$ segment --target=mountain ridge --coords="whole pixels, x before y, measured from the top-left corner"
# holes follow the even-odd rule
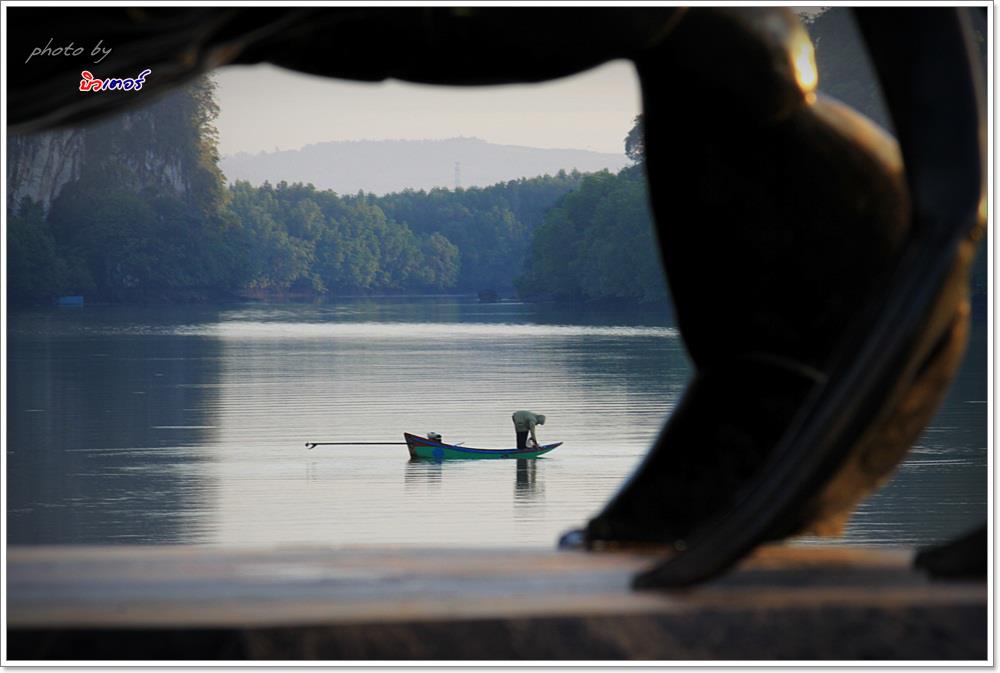
[[[461,187],[482,187],[519,178],[558,174],[559,170],[589,172],[607,169],[615,172],[631,163],[625,155],[568,148],[546,148],[494,143],[476,137],[456,137],[443,139],[350,140],[313,143],[294,150],[252,153],[242,152],[221,157],[220,164],[229,184],[243,179],[255,185],[267,182],[311,183],[320,189],[328,189],[344,194],[360,191],[376,194],[384,194],[412,189],[454,188],[457,176]]]

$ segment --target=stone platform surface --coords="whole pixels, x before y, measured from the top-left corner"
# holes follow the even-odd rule
[[[987,583],[932,581],[910,567],[911,553],[836,547],[766,547],[723,578],[688,590],[636,592],[629,587],[632,576],[663,558],[662,553],[490,549],[320,548],[120,547],[10,547],[7,551],[8,660],[316,660],[397,661],[420,660],[563,661],[666,660],[987,660]]]

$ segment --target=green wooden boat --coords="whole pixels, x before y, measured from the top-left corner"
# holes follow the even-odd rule
[[[403,433],[412,459],[422,459],[439,461],[450,459],[534,459],[560,446],[562,442],[544,445],[535,448],[525,449],[484,449],[445,444],[441,442],[407,433]]]

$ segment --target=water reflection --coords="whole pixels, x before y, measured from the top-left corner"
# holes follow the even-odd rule
[[[405,464],[404,481],[408,493],[415,492],[418,487],[433,488],[440,488],[444,467],[442,462],[410,458]]]
[[[666,303],[640,307],[627,307],[529,303],[507,300],[497,303],[484,304],[467,297],[405,297],[343,298],[330,303],[303,305],[248,304],[227,308],[220,316],[220,323],[321,324],[346,323],[370,323],[423,325],[432,324],[466,325],[483,324],[491,325],[506,324],[511,325],[617,327],[628,326],[673,327],[675,323],[670,305]]]
[[[521,501],[544,500],[544,487],[538,477],[540,460],[516,459],[516,473],[514,494],[515,502]]]
[[[201,466],[206,456],[202,448],[214,442],[218,428],[215,413],[220,393],[209,385],[218,380],[221,345],[210,337],[182,340],[165,336],[148,336],[148,332],[177,322],[168,310],[33,311],[8,317],[7,446],[8,542],[16,544],[76,543],[139,543],[198,540],[217,485]],[[210,323],[218,319],[218,311],[199,310],[194,319]],[[185,321],[194,316],[186,310]]]
[[[684,390],[691,369],[666,311],[630,313],[506,302],[484,305],[474,299],[396,299],[317,305],[142,308],[89,307],[68,313],[50,309],[8,316],[8,540],[12,543],[144,543],[279,544],[552,545],[560,533],[587,521],[619,487],[645,453]],[[922,544],[944,537],[986,517],[986,329],[974,329],[970,353],[942,409],[891,483],[861,508],[848,527],[849,542]],[[538,461],[409,461],[405,446],[303,448],[305,440],[401,441],[401,432],[443,431],[449,442],[478,446],[511,446],[510,413],[527,407],[549,416],[539,439],[565,444]]]

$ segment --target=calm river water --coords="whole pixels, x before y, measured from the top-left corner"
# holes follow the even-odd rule
[[[426,546],[552,546],[559,534],[588,520],[632,471],[680,397],[690,372],[681,341],[665,310],[628,313],[512,303],[480,304],[473,298],[400,298],[345,301],[321,305],[242,305],[223,307],[94,307],[41,310],[9,314],[7,338],[7,542],[14,544],[408,544]],[[987,494],[986,326],[975,330],[967,361],[943,408],[892,482],[857,512],[846,539],[855,543],[923,545],[956,534],[985,519]],[[305,441],[402,441],[402,432],[442,432],[446,441],[482,447],[513,446],[511,412],[522,407],[548,415],[539,439],[566,443],[546,458],[518,466],[513,461],[409,462],[405,446],[304,447]]]

